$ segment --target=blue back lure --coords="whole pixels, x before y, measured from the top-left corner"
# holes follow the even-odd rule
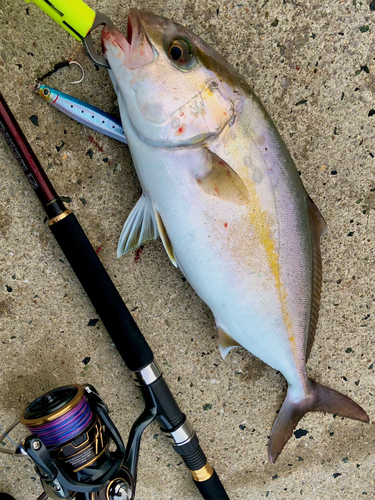
[[[55,107],[76,121],[98,132],[108,136],[126,144],[127,142],[120,120],[96,107],[46,85],[38,84],[37,89],[38,93],[47,101]]]

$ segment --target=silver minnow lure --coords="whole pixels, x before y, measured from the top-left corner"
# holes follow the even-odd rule
[[[103,111],[96,107],[46,85],[39,84],[36,89],[42,97],[56,108],[76,121],[96,131],[126,144],[127,140],[124,133],[121,121],[110,114]]]
[[[304,188],[293,161],[271,118],[243,78],[211,47],[189,30],[168,19],[130,8],[128,23],[128,40],[112,26],[106,26],[102,32],[102,42],[111,70],[110,75],[117,94],[122,122],[143,193],[124,225],[118,248],[119,256],[158,234],[173,264],[179,267],[202,300],[210,307],[215,319],[221,351],[224,357],[232,347],[240,345],[283,374],[288,384],[287,394],[273,426],[268,447],[270,462],[275,461],[301,418],[309,411],[323,411],[367,422],[369,418],[362,408],[349,398],[309,378],[305,364],[313,343],[318,317],[321,283],[320,237],[327,230],[324,219]]]

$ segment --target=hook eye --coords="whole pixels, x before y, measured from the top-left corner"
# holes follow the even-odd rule
[[[110,24],[108,25],[113,25],[113,23],[109,17],[97,11],[96,15],[95,20],[92,27],[90,31],[83,40],[83,44],[85,48],[88,55],[96,65],[104,67],[109,69],[110,67],[106,58],[102,55],[98,54],[94,47],[93,41],[91,36],[91,32],[101,25]]]

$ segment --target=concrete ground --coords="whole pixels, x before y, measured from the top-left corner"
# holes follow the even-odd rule
[[[115,249],[123,223],[141,193],[127,147],[94,133],[59,113],[30,90],[34,80],[73,54],[86,70],[86,78],[80,86],[67,83],[78,74],[75,68],[65,68],[45,82],[116,114],[115,95],[105,70],[96,71],[79,44],[33,5],[19,0],[0,0],[0,89],[60,195],[66,197],[66,206],[74,211],[153,350],[171,390],[197,432],[206,455],[219,474],[231,499],[375,499],[374,292],[375,205],[374,82],[375,13],[369,7],[370,0],[343,0],[334,2],[286,0],[254,0],[241,3],[143,0],[126,4],[105,0],[89,0],[90,6],[108,14],[120,28],[125,29],[128,6],[139,7],[169,17],[190,27],[226,57],[245,76],[267,108],[288,145],[307,190],[326,219],[329,230],[322,243],[324,277],[320,321],[307,369],[313,378],[348,395],[360,403],[370,416],[370,425],[318,413],[306,415],[297,427],[301,431],[289,441],[275,466],[267,462],[267,440],[286,391],[283,377],[242,349],[233,350],[224,362],[219,353],[212,315],[172,265],[159,241],[146,244],[139,259],[134,252],[118,260]],[[71,383],[92,383],[104,398],[124,439],[142,407],[140,395],[100,321],[89,327],[97,315],[44,221],[45,214],[3,139],[0,137],[0,361],[0,424],[6,428],[33,398],[54,387]],[[183,464],[160,433],[154,424],[143,434],[136,500],[193,500],[201,498]],[[42,491],[30,460],[0,454],[0,489],[24,500],[35,499]],[[20,439],[25,433],[21,428],[13,437]]]

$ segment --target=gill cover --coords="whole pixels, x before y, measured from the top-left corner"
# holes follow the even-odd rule
[[[225,94],[225,88],[215,72],[205,67],[200,56],[200,52],[194,43],[195,37],[189,30],[167,19],[130,8],[128,23],[128,40],[112,26],[105,26],[102,37],[105,54],[111,67],[119,102],[124,128],[127,121],[143,141],[153,146],[170,147],[200,143],[209,137],[218,134],[232,119],[234,115],[233,103]]]

